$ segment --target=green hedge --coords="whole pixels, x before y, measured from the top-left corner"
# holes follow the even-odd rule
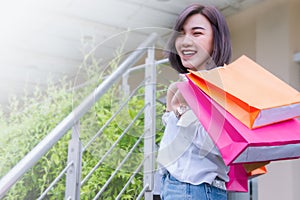
[[[43,90],[36,89],[33,95],[24,97],[20,100],[13,98],[10,103],[9,114],[0,111],[0,118],[1,137],[0,146],[0,177],[2,177],[14,166],[36,145],[65,117],[71,112],[76,105],[102,81],[102,78],[105,73],[98,71],[100,69],[94,66],[85,68],[87,76],[93,83],[84,88],[74,91],[70,90],[74,83],[63,79],[58,86],[49,82],[47,89]],[[70,130],[51,150],[10,189],[4,199],[35,199],[40,196],[43,192],[66,165],[67,161],[68,142],[71,136]],[[89,172],[123,131],[129,122],[144,105],[143,95],[143,88],[138,93],[121,112],[120,114],[86,150],[83,155],[82,166],[82,178],[86,176]],[[97,193],[139,137],[143,132],[143,115],[134,125],[117,146],[117,148],[111,154],[81,188],[81,199],[92,199]],[[103,125],[120,105],[122,98],[118,98],[121,94],[116,85],[100,99],[90,111],[84,116],[80,122],[80,136],[84,146]],[[100,199],[114,199],[124,186],[135,169],[143,158],[143,143],[141,143],[110,184],[102,195]],[[134,179],[122,197],[122,199],[135,199],[143,187],[143,176],[140,172]],[[60,181],[47,195],[45,199],[64,199],[65,185],[65,175]],[[158,129],[157,142],[161,137],[162,126],[159,119],[160,113],[164,110],[163,105],[157,103],[158,119]],[[103,76],[94,78],[94,74],[101,74]]]

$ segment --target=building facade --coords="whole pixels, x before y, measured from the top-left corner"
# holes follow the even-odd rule
[[[227,21],[230,28],[233,46],[233,60],[244,54],[251,58],[281,79],[288,83],[299,91],[300,89],[300,62],[297,56],[300,51],[300,0],[266,0],[252,6],[241,12],[227,17]],[[279,161],[271,162],[267,167],[269,173],[257,178],[258,186],[258,200],[280,200],[284,199],[293,200],[298,200],[300,197],[300,169],[300,159],[295,160]]]

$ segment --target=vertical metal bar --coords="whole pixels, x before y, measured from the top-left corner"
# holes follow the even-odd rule
[[[250,196],[249,193],[239,192],[229,192],[228,195],[228,200],[250,200]]]
[[[154,47],[148,49],[148,56],[146,60],[145,77],[145,105],[149,104],[145,110],[144,125],[145,138],[144,139],[144,155],[145,159],[144,168],[144,186],[148,185],[149,186],[145,192],[145,200],[152,200],[153,196],[152,192],[154,184],[154,159],[155,159],[154,155],[155,145],[156,123],[156,107],[155,103],[156,95],[156,73],[155,58],[155,54]]]
[[[251,185],[250,183],[252,193],[249,195],[251,195],[250,198],[252,200],[258,200],[258,185],[257,178],[254,178],[250,180],[251,182],[250,181]]]
[[[110,88],[112,84],[116,82],[128,68],[132,67],[144,54],[145,50],[157,40],[159,34],[152,33],[143,43],[125,59],[114,72],[106,79],[88,96],[84,99],[82,103],[77,107],[64,119],[36,146],[14,167],[0,180],[0,199],[4,197],[5,193],[40,159],[53,145],[57,143],[60,138],[74,125],[74,122],[78,121],[106,92]]]
[[[130,93],[130,87],[128,83],[129,74],[127,70],[122,76],[122,86],[123,96],[126,98]]]
[[[80,125],[79,120],[73,127],[72,133],[72,137],[69,143],[68,156],[68,163],[73,162],[74,164],[69,168],[67,172],[66,183],[66,188],[65,199],[79,200],[80,198],[80,185],[81,187],[80,181],[81,177],[82,157],[82,145],[79,137],[80,135]]]
[[[228,200],[258,200],[258,188],[257,177],[250,177],[252,178],[248,178],[248,192],[228,192]]]
[[[230,192],[228,198],[228,200],[250,200],[250,196],[249,192]]]

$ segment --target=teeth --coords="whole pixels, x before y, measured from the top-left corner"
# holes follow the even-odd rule
[[[185,55],[191,55],[197,53],[194,51],[183,51],[181,52]]]

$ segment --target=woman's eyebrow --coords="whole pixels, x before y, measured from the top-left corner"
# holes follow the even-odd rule
[[[196,29],[207,30],[203,27],[193,27],[192,30],[198,30]]]

